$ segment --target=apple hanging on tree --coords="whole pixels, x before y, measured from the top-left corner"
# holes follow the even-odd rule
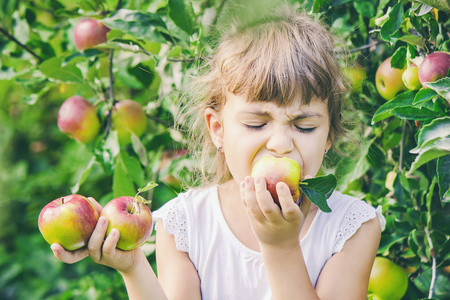
[[[72,251],[84,247],[87,243],[95,227],[99,217],[98,212],[93,203],[85,197],[80,195],[75,194],[62,197],[54,200],[49,203],[41,210],[38,221],[38,226],[40,231],[44,238],[49,244],[58,243],[67,250]]]
[[[113,108],[111,117],[112,121],[112,129],[117,131],[120,145],[128,145],[131,141],[131,132],[139,138],[145,131],[147,124],[147,117],[141,105],[135,101],[131,100],[124,100],[116,103]]]
[[[88,143],[93,141],[98,134],[101,126],[97,113],[97,108],[83,97],[76,95],[78,96],[73,96],[67,99],[61,106],[58,113],[58,126],[61,131],[81,143]]]
[[[387,258],[378,256],[375,259],[370,276],[368,290],[368,295],[375,299],[401,300],[408,288],[408,275],[402,268]]]
[[[422,62],[419,67],[418,75],[421,83],[428,82],[433,82],[437,80],[447,76],[450,68],[450,53],[442,52],[434,52],[425,57],[425,58]]]
[[[405,68],[401,69],[393,68],[391,66],[391,56],[381,63],[376,72],[375,84],[379,94],[386,100],[392,100],[398,93],[407,89],[404,84],[402,79],[402,75],[405,69]]]
[[[84,19],[79,22],[75,27],[74,32],[74,38],[75,44],[78,50],[82,50],[86,49],[91,48],[96,45],[103,43],[107,41],[107,33],[111,30],[98,20],[88,18],[90,19]]]

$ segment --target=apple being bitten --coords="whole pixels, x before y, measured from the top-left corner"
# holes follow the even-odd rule
[[[75,139],[78,143],[88,143],[93,141],[98,134],[101,126],[97,113],[97,108],[81,96],[76,95],[69,98],[62,104],[59,110],[57,123],[60,131]]]
[[[152,216],[148,207],[143,203],[136,200],[132,197],[126,196],[122,196],[112,200],[106,204],[101,213],[101,217],[106,217],[109,221],[107,232],[108,236],[113,228],[119,229],[120,235],[117,245],[117,248],[123,250],[131,250],[137,248],[147,240],[152,232],[153,226]]]
[[[266,182],[268,191],[270,192],[276,204],[280,204],[276,190],[276,184],[279,182],[283,182],[288,185],[294,201],[297,201],[300,195],[299,188],[299,184],[301,177],[301,169],[298,163],[294,160],[285,157],[281,158],[278,158],[270,156],[266,156],[256,162],[252,169],[251,176],[255,178],[258,177],[263,177]]]
[[[59,198],[54,200],[49,203],[41,210],[38,221],[38,226],[40,231],[44,238],[49,244],[58,243],[65,249],[71,251],[81,248],[86,245],[95,227],[99,217],[98,212],[93,204],[84,196],[74,194]]]

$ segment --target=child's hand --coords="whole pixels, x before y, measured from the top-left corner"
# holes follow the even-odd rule
[[[253,230],[259,241],[262,244],[278,247],[290,247],[299,245],[299,234],[305,218],[299,207],[294,201],[288,187],[285,183],[281,182],[277,184],[277,191],[281,208],[275,203],[269,191],[267,190],[264,178],[258,178],[246,177],[245,181],[241,182],[240,187],[242,201],[247,210]]]
[[[100,217],[86,247],[73,251],[67,251],[60,245],[56,243],[51,245],[51,248],[56,258],[63,262],[70,264],[76,263],[88,256],[92,258],[94,262],[108,266],[122,272],[127,272],[135,266],[140,248],[128,251],[123,251],[116,248],[116,245],[120,235],[120,232],[116,229],[112,229],[106,240],[105,237],[108,226],[108,221],[105,217]],[[101,211],[101,207],[94,199],[90,198],[100,213]]]

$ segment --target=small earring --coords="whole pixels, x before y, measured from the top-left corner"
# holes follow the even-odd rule
[[[223,146],[219,146],[217,150],[219,153],[221,151],[222,147]]]
[[[325,149],[324,157],[327,157],[327,150]]]

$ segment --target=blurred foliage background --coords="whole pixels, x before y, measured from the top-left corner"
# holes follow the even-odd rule
[[[197,72],[202,59],[211,53],[216,39],[231,16],[256,17],[262,9],[270,9],[275,1],[177,0],[8,0],[0,3],[0,185],[0,299],[123,299],[127,297],[121,277],[116,271],[94,264],[89,258],[73,265],[63,264],[54,258],[49,246],[38,232],[37,219],[41,208],[53,199],[73,193],[94,197],[103,205],[116,196],[133,195],[150,180],[160,185],[145,196],[152,199],[151,209],[155,210],[184,189],[182,183],[193,183],[192,160],[185,146],[185,136],[173,128],[173,114],[178,96]],[[349,157],[333,152],[329,154],[326,172],[336,173],[340,191],[362,198],[374,206],[381,205],[387,222],[378,253],[400,265],[409,275],[409,286],[404,299],[450,299],[450,217],[449,210],[450,154],[449,77],[418,91],[404,91],[387,103],[377,92],[375,74],[382,61],[392,56],[393,65],[400,68],[435,51],[449,51],[450,8],[446,0],[401,1],[387,0],[317,0],[293,1],[299,8],[324,21],[339,40],[336,49],[350,87],[345,97],[351,135],[357,142],[357,152],[351,152],[344,144],[341,148]],[[144,107],[149,121],[146,133],[131,145],[119,147],[114,132],[104,139],[102,134],[91,144],[80,144],[61,133],[56,124],[59,106],[72,95],[81,95],[98,106],[104,131],[108,122],[103,113],[111,108],[112,100],[133,99]],[[84,17],[99,19],[112,29],[105,44],[80,52],[74,47],[73,28]],[[152,238],[144,247],[150,262],[155,267]],[[114,82],[108,73],[111,66]],[[114,93],[111,100],[110,86]]]

